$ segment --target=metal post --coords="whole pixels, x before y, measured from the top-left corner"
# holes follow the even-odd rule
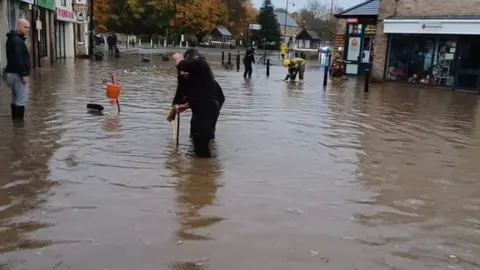
[[[328,81],[328,75],[330,67],[331,55],[331,53],[329,53],[327,57],[328,60],[327,61],[326,66],[324,66],[324,78],[323,83],[324,89],[327,85]]]
[[[267,59],[266,68],[266,76],[269,77],[270,73],[270,59]]]
[[[236,56],[236,62],[237,72],[241,71],[240,70],[240,54],[239,52]]]
[[[287,0],[286,1],[285,11],[284,28],[284,34],[283,32],[284,38],[284,42],[287,43],[287,39],[286,39],[287,37],[286,32],[287,24],[288,8],[289,1]]]
[[[369,88],[370,76],[370,69],[366,69],[365,71],[365,75],[364,90],[365,93],[369,92]]]
[[[231,65],[232,61],[231,63],[231,54],[229,51],[228,55],[228,59],[227,64],[230,65]]]
[[[96,0],[90,0],[90,12],[89,16],[90,20],[89,25],[89,54],[90,58],[93,58],[94,38],[93,32],[94,28],[94,1]]]
[[[225,55],[223,51],[222,52],[221,57],[221,61],[222,67],[224,64]]]

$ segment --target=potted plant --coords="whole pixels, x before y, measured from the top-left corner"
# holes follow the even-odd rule
[[[104,47],[101,45],[97,45],[99,46],[94,46],[94,51],[93,49],[94,56],[96,61],[102,61],[104,56]]]

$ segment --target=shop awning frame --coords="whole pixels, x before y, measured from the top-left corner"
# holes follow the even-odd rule
[[[383,32],[389,34],[430,34],[453,35],[480,35],[480,16],[461,16],[457,17],[391,17],[383,19],[384,26]]]

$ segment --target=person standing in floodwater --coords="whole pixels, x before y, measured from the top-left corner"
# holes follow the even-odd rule
[[[245,69],[243,77],[246,79],[248,74],[248,79],[251,79],[252,71],[253,73],[252,63],[255,63],[255,56],[254,58],[255,52],[255,50],[252,45],[251,47],[250,47],[246,50],[245,55],[243,61]]]
[[[177,87],[175,95],[172,104],[172,106],[180,104],[183,104],[188,102],[187,96],[189,91],[188,87],[192,87],[186,77],[182,76],[178,70],[177,78],[178,82],[177,83]],[[225,101],[225,97],[223,91],[221,87],[215,79],[215,92],[214,94],[219,104],[219,111],[214,121],[212,130],[212,134],[211,139],[215,138],[216,125],[220,111]],[[201,59],[206,61],[200,53],[195,49],[188,49],[184,54],[184,59],[188,60],[191,59]],[[190,125],[190,138],[194,139],[193,138],[193,134],[194,134],[192,121],[194,118],[192,117]],[[213,71],[211,71],[212,75],[213,77]]]
[[[182,55],[177,53],[172,56],[175,61],[179,74],[185,78],[188,83],[186,98],[187,102],[183,104],[175,105],[174,109],[177,113],[182,112],[190,108],[192,111],[192,118],[191,122],[193,134],[194,153],[198,157],[210,157],[211,155],[209,144],[212,134],[212,130],[214,126],[215,120],[218,116],[220,106],[217,98],[215,94],[216,88],[216,83],[209,65],[202,57],[195,57],[187,59]],[[166,120],[172,121],[171,113]]]
[[[16,30],[10,31],[7,35],[6,49],[7,65],[5,69],[5,77],[7,85],[12,89],[11,114],[12,120],[23,120],[24,118],[25,107],[28,99],[28,77],[30,74],[30,57],[28,49],[25,43],[26,36],[30,29],[30,23],[25,19],[20,19],[17,23]]]

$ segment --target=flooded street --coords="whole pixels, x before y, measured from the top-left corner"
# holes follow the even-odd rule
[[[478,95],[398,85],[372,85],[368,94],[363,93],[362,82],[354,79],[333,83],[326,92],[321,88],[323,75],[318,69],[307,67],[305,84],[287,84],[282,81],[286,69],[273,66],[268,80],[261,65],[247,84],[238,72],[221,70],[215,63],[215,74],[225,93],[226,99],[218,123],[212,159],[192,159],[189,137],[189,112],[182,114],[179,150],[172,138],[172,124],[164,120],[177,86],[172,62],[153,61],[145,65],[132,56],[97,63],[81,60],[57,64],[49,69],[38,70],[31,79],[30,98],[24,127],[13,127],[10,119],[8,91],[2,83],[0,97],[0,269],[115,270],[203,269],[207,270],[311,270],[450,269],[467,270],[480,269],[480,115]],[[109,72],[115,72],[123,89],[120,116],[114,115],[102,88],[102,79],[109,79]],[[85,105],[93,102],[106,106],[108,112],[102,116],[87,113]]]

